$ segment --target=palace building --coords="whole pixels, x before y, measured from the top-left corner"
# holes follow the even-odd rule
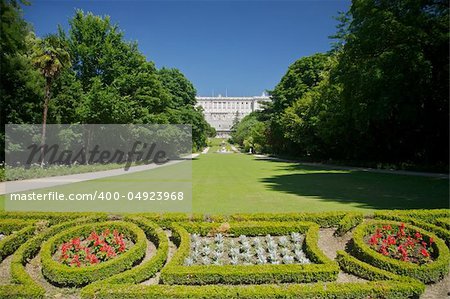
[[[217,137],[226,138],[230,137],[231,130],[234,123],[254,111],[262,109],[264,103],[272,100],[264,92],[262,96],[240,97],[230,97],[226,96],[224,97],[220,95],[216,97],[196,97],[197,105],[203,108],[206,121],[213,127],[216,129]]]

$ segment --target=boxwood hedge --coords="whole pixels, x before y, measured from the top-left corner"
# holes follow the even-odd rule
[[[130,268],[144,257],[146,249],[146,237],[144,232],[137,226],[131,223],[119,221],[111,221],[100,223],[93,223],[75,227],[54,236],[44,243],[42,247],[41,254],[42,274],[50,281],[55,284],[63,286],[83,286],[97,280],[106,278]],[[54,260],[52,256],[55,252],[60,244],[67,241],[76,236],[86,236],[95,230],[100,231],[108,228],[111,230],[116,229],[132,240],[135,244],[126,252],[111,260],[90,266],[82,267],[70,267]]]
[[[91,218],[80,218],[75,220],[62,223],[51,227],[46,231],[29,239],[18,248],[13,254],[10,269],[11,267],[11,279],[13,284],[0,286],[0,298],[44,298],[45,294],[45,290],[30,277],[25,268],[26,263],[37,255],[41,246],[42,242],[49,238],[49,237],[66,229],[77,225],[81,223],[87,223],[98,220],[98,216]]]
[[[172,225],[174,241],[179,247],[177,252],[173,257],[171,261],[161,272],[161,281],[165,284],[207,285],[212,284],[254,284],[277,283],[291,283],[325,281],[332,281],[336,279],[339,270],[337,264],[327,258],[317,246],[317,242],[319,226],[315,223],[301,222],[253,222],[236,222],[227,224],[229,234],[238,235],[243,234],[251,236],[270,234],[275,235],[283,235],[292,232],[302,232],[306,233],[304,245],[304,250],[309,259],[317,264],[295,265],[297,264],[285,265],[206,265],[183,266],[184,259],[188,256],[190,248],[190,232],[205,235],[222,226],[219,224],[205,223],[184,223]]]
[[[328,283],[320,282],[313,284],[277,284],[255,285],[209,285],[201,286],[179,285],[108,285],[98,286],[91,296],[87,296],[82,298],[109,299],[181,299],[187,298],[196,299],[223,299],[227,298],[240,299],[283,299],[308,299],[312,298],[331,299],[368,298],[387,298],[394,299],[417,298],[423,290],[421,286],[410,283],[412,282],[388,280],[386,281],[372,281],[361,283],[338,283],[334,282]]]
[[[427,240],[431,237],[436,241],[432,244],[434,252],[438,255],[435,260],[427,264],[419,265],[394,259],[383,255],[370,248],[364,239],[365,236],[374,232],[376,227],[389,224],[395,226],[400,224],[397,222],[387,221],[383,220],[379,221],[369,221],[358,226],[353,233],[352,253],[361,260],[379,268],[401,275],[408,276],[419,280],[426,283],[436,282],[449,272],[450,255],[449,250],[443,241],[435,235],[417,227],[407,224],[405,228],[420,232]]]

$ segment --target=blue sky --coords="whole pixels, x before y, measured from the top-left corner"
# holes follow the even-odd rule
[[[143,0],[127,1],[71,1],[63,0],[55,1],[31,0],[32,5],[24,8],[24,18],[32,24],[38,36],[56,32],[58,23],[67,29],[69,19],[77,8],[100,15],[109,15],[113,23],[117,23],[125,34],[125,39],[137,41],[141,52],[159,67],[165,66],[178,68],[193,82],[199,95],[206,96],[222,94],[227,90],[229,96],[241,96],[259,95],[266,89],[272,89],[285,73],[289,65],[301,57],[329,50],[331,40],[327,37],[334,33],[336,22],[333,18],[340,11],[347,11],[350,5],[350,0],[284,1],[216,1],[147,1]]]

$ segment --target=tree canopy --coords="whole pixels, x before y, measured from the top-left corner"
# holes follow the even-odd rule
[[[273,103],[253,120],[266,124],[265,137],[266,151],[275,153],[292,155],[315,160],[343,160],[375,166],[380,163],[405,167],[412,166],[439,169],[448,169],[449,142],[449,68],[449,9],[447,1],[433,0],[353,0],[349,11],[338,16],[340,23],[334,36],[337,40],[331,51],[301,58],[291,65],[271,94]],[[241,144],[252,133],[241,134],[249,124],[249,119],[244,119],[236,127],[236,138]]]
[[[126,41],[123,33],[117,25],[113,24],[108,16],[102,17],[78,10],[70,20],[68,32],[59,27],[57,33],[41,39],[35,37],[31,27],[23,20],[20,5],[14,1],[1,0],[1,21],[2,79],[0,89],[2,97],[2,109],[7,117],[2,117],[2,126],[7,123],[42,123],[42,109],[48,101],[48,123],[84,123],[99,124],[103,123],[166,124],[192,124],[193,144],[195,149],[205,146],[207,137],[212,133],[212,129],[205,120],[201,110],[196,107],[196,91],[193,85],[179,70],[163,68],[159,71],[138,49],[137,43]],[[44,93],[46,84],[50,94],[47,102]]]

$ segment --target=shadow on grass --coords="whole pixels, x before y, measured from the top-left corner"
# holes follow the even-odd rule
[[[305,197],[315,197],[319,201],[357,204],[360,208],[379,209],[388,209],[449,208],[449,183],[448,179],[376,173],[361,171],[352,171],[321,167],[306,166],[295,163],[286,165],[286,162],[272,161],[274,163],[279,163],[281,174],[268,177],[261,180],[269,189]]]

